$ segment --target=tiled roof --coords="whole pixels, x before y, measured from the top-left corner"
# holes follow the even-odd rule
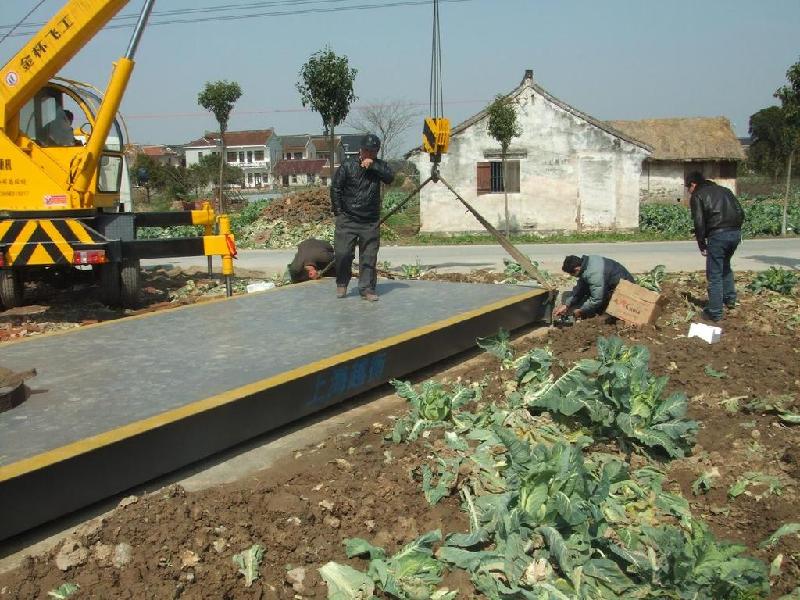
[[[274,135],[274,129],[268,129],[264,130],[227,131],[225,135],[225,143],[227,147],[238,146],[257,146],[266,145],[271,137]],[[199,139],[186,144],[186,147],[212,147],[217,145],[220,137],[219,132],[209,132]]]
[[[297,159],[293,160],[279,160],[274,167],[274,173],[279,176],[303,174],[312,174],[319,175],[327,161],[323,159]]]

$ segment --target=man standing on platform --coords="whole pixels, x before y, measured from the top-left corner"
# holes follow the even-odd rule
[[[334,242],[337,297],[344,298],[347,293],[347,287],[352,276],[352,266],[356,244],[359,249],[359,291],[362,298],[368,301],[377,301],[376,284],[377,275],[376,268],[380,239],[379,225],[381,206],[380,184],[390,184],[394,178],[394,173],[387,163],[377,157],[380,146],[380,139],[373,134],[367,134],[363,139],[359,155],[344,162],[336,172],[332,180],[331,191],[332,210],[336,218],[336,225]]]

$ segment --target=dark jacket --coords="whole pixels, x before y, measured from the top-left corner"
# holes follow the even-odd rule
[[[744,220],[744,212],[734,194],[727,188],[710,181],[706,181],[697,186],[690,200],[691,211],[694,223],[694,232],[700,250],[705,250],[707,246],[707,239],[714,231],[740,229]]]
[[[331,244],[326,241],[317,239],[309,239],[299,243],[296,255],[292,261],[288,266],[288,271],[292,282],[297,283],[305,281],[309,279],[304,267],[308,265],[313,265],[319,272],[334,260],[334,250]],[[332,267],[324,274],[327,276],[334,276],[335,274]]]
[[[584,317],[592,316],[603,312],[607,306],[614,291],[620,280],[635,282],[634,278],[626,268],[616,261],[605,257],[593,255],[584,255],[582,258],[581,271],[572,292],[572,296],[568,304],[568,308],[578,308]]]
[[[345,161],[336,172],[333,178],[331,188],[331,202],[334,215],[343,214],[358,222],[365,223],[374,223],[380,219],[381,202],[380,197],[380,183],[390,184],[394,178],[394,173],[386,162],[376,159],[368,169],[362,168],[360,159],[355,157]]]

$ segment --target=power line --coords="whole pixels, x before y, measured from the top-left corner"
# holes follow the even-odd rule
[[[43,4],[46,0],[40,0],[19,22],[12,26],[10,26],[9,30],[0,40],[0,44],[14,32],[19,26],[23,25],[25,20]]]
[[[156,113],[125,114],[125,120],[152,120],[178,118],[191,118],[208,117],[209,113],[205,111],[190,111],[186,112]],[[246,116],[270,114],[285,113],[294,113],[315,112],[309,108],[294,107],[292,108],[276,108],[245,110],[233,110],[231,114],[237,116]],[[473,104],[487,104],[489,100],[468,99],[463,100],[456,100],[444,102],[445,105]],[[352,109],[357,110],[361,108],[376,107],[383,106],[379,104],[373,104],[369,105],[355,105]],[[424,107],[428,106],[428,102],[410,102],[412,106]]]
[[[253,8],[259,8],[271,6],[292,6],[308,4],[343,3],[351,0],[268,0],[267,1],[240,3],[233,3],[204,7],[185,8],[170,10],[153,10],[151,16],[157,17],[166,16],[179,16],[185,14],[218,12],[232,10],[243,10]],[[127,20],[138,20],[139,13],[128,13],[112,17],[108,22],[112,23]],[[24,23],[27,27],[36,28],[42,28],[47,22],[30,23]],[[16,26],[21,24],[46,0],[41,0],[39,4],[22,19]],[[13,27],[10,25],[0,25],[0,30]]]
[[[282,11],[269,11],[244,14],[228,14],[195,18],[156,20],[149,22],[148,27],[164,25],[199,23],[213,21],[234,21],[257,18],[291,16],[309,14],[322,14],[352,11],[363,11],[397,7],[425,5],[430,4],[432,0],[400,0],[379,4],[360,4],[328,8],[320,7]],[[114,24],[106,26],[105,30],[128,28],[132,27],[134,23]],[[341,2],[346,0],[297,0],[297,3]],[[29,36],[39,30],[32,29],[25,32],[16,33],[7,37]],[[457,3],[470,2],[475,0],[439,0],[448,3]],[[242,6],[232,5],[231,10],[244,10]]]

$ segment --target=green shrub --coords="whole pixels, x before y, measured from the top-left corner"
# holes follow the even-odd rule
[[[685,206],[670,204],[645,204],[640,207],[640,231],[645,232],[651,232],[661,234],[670,237],[688,237],[692,235],[693,224],[689,210]]]
[[[753,281],[747,285],[748,289],[756,293],[760,293],[764,290],[769,290],[777,292],[784,295],[791,295],[795,286],[800,282],[800,276],[795,272],[787,269],[770,267],[768,271],[759,273]]]
[[[675,204],[645,204],[640,207],[640,231],[650,232],[673,238],[687,238],[693,235],[693,224],[690,211],[687,207]],[[753,199],[742,199],[742,205],[746,216],[742,229],[744,237],[775,236],[780,235],[783,206],[780,200],[773,198],[758,197]],[[790,200],[788,209],[787,228],[789,232],[800,233],[800,200]]]

